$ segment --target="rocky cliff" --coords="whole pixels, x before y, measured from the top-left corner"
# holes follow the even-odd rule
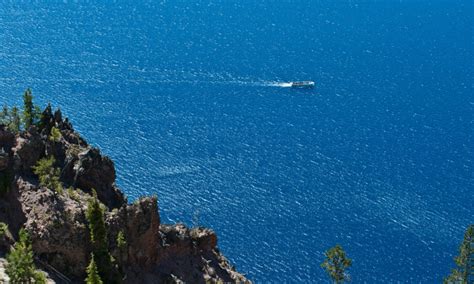
[[[109,251],[118,264],[124,283],[140,283],[183,282],[194,283],[217,282],[247,282],[246,278],[235,270],[217,248],[217,236],[212,230],[205,228],[188,228],[181,224],[169,225],[161,224],[156,197],[144,197],[129,205],[120,189],[115,185],[115,171],[114,164],[109,158],[102,155],[99,150],[91,146],[75,131],[67,119],[63,119],[60,111],[52,112],[49,106],[43,113],[41,121],[35,126],[15,134],[0,125],[0,177],[4,188],[0,201],[0,222],[7,223],[12,234],[10,238],[4,237],[0,242],[0,253],[5,254],[16,237],[20,228],[24,227],[30,233],[34,252],[39,266],[48,272],[52,280],[59,282],[83,282],[91,250],[90,234],[85,213],[92,189],[97,192],[97,196],[106,209],[105,219],[107,227]],[[42,157],[55,157],[55,167],[60,168],[60,180],[65,190],[59,191],[41,185],[32,169]],[[127,240],[125,250],[117,245],[117,236],[121,231]],[[50,134],[53,127],[58,128],[61,134],[58,139],[51,139]]]

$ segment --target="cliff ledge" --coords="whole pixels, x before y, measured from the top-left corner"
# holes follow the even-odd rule
[[[124,283],[154,283],[169,282],[173,283],[186,282],[190,283],[249,282],[243,275],[235,271],[232,265],[218,250],[216,233],[206,228],[188,228],[182,224],[166,225],[161,223],[156,197],[144,197],[129,205],[121,190],[115,184],[115,170],[113,161],[88,144],[73,128],[67,119],[63,119],[59,110],[54,113],[48,107],[43,113],[39,124],[19,133],[13,133],[4,126],[0,125],[0,176],[6,189],[0,198],[0,222],[7,223],[11,234],[0,237],[0,264],[5,262],[2,258],[17,238],[19,229],[23,227],[30,233],[37,266],[48,273],[48,281],[61,283],[70,282],[83,284],[92,249],[86,211],[93,188],[97,193],[97,197],[104,207],[109,251],[115,261],[118,270]],[[33,172],[33,168],[40,159],[52,156],[56,159],[54,165],[60,172],[59,179],[64,189],[60,191],[42,186],[37,175]],[[120,231],[126,239],[126,249],[118,248],[117,237]],[[51,131],[53,127],[59,130],[61,135],[56,139],[51,139]],[[0,268],[0,279],[5,276]]]

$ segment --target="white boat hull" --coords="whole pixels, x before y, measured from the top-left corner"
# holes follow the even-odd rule
[[[298,81],[294,82],[290,82],[292,88],[314,88],[315,84],[313,81]]]

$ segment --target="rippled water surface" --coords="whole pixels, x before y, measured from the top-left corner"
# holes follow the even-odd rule
[[[257,282],[317,282],[327,279],[319,265],[327,248],[340,242],[353,259],[352,278],[355,282],[386,283],[399,281],[409,283],[437,283],[449,272],[464,230],[473,220],[473,40],[473,1],[356,1],[267,1],[260,4],[226,1],[192,3],[188,1],[133,4],[0,4],[0,98],[10,104],[20,103],[22,91],[30,85],[39,103],[50,101],[70,117],[76,129],[115,161],[118,175],[117,182],[131,201],[142,195],[158,194],[162,219],[166,222],[182,221],[191,224],[193,219],[217,231],[221,249],[241,271]],[[318,87],[313,90],[295,90],[280,84],[291,80],[315,80]]]

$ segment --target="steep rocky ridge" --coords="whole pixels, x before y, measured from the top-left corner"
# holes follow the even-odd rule
[[[59,282],[65,282],[65,278],[55,278],[54,274],[64,275],[73,282],[82,283],[91,252],[90,235],[85,214],[92,189],[96,190],[98,198],[107,210],[105,219],[108,229],[109,249],[112,256],[116,259],[123,276],[123,283],[140,283],[183,282],[194,283],[217,282],[248,282],[246,278],[235,270],[217,248],[217,237],[212,230],[205,228],[188,228],[181,224],[169,225],[161,224],[156,197],[144,197],[129,205],[121,190],[115,185],[115,169],[112,160],[102,155],[99,150],[91,146],[75,131],[67,119],[63,119],[60,111],[52,112],[49,105],[43,113],[41,123],[15,135],[0,125],[0,176],[7,181],[10,189],[0,197],[0,221],[8,224],[14,239],[21,227],[25,227],[30,233],[35,254],[39,263],[45,264],[45,270],[54,269],[56,273],[50,273],[51,278]],[[52,155],[56,160],[55,166],[61,169],[60,179],[65,188],[71,188],[60,193],[40,185],[37,177],[31,169],[40,159]],[[117,246],[117,235],[122,231],[128,244],[125,251]],[[62,136],[57,140],[48,138],[52,127],[58,128]],[[5,253],[13,240],[0,240],[0,253]]]

